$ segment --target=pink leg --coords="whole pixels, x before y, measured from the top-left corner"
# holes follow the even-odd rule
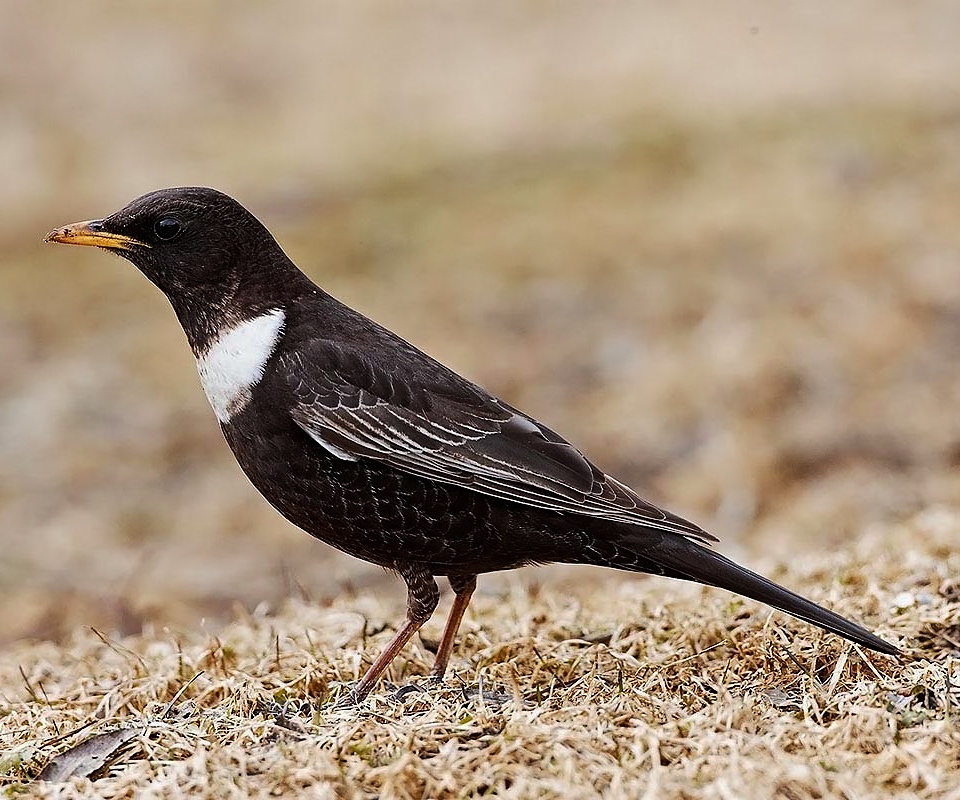
[[[440,680],[445,673],[453,647],[457,633],[476,586],[476,576],[469,576],[465,577],[450,577],[451,588],[455,591],[455,596],[438,649],[431,675],[435,680]]]
[[[416,566],[405,566],[397,569],[408,586],[407,614],[406,621],[393,637],[385,649],[370,667],[350,694],[350,701],[356,705],[366,697],[392,661],[420,628],[430,619],[439,601],[439,591],[433,577],[425,568]]]

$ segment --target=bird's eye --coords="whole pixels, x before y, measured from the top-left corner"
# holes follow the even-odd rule
[[[155,223],[154,228],[154,232],[157,238],[162,241],[169,241],[179,235],[182,229],[181,223],[176,218],[163,218]]]

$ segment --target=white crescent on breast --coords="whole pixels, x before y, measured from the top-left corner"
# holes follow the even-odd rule
[[[266,365],[282,337],[286,313],[281,309],[274,309],[254,318],[242,322],[220,333],[206,351],[197,358],[197,364],[203,389],[219,421],[225,424],[249,402],[253,387],[262,379]]]

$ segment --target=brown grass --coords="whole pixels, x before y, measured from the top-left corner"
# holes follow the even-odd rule
[[[149,628],[141,635],[116,640],[92,629],[78,629],[62,644],[20,644],[0,672],[2,763],[8,792],[22,787],[43,794],[58,791],[53,784],[27,784],[50,758],[105,730],[134,729],[136,733],[93,778],[71,778],[70,797],[274,796],[414,798],[506,797],[915,797],[953,797],[960,754],[957,716],[960,705],[960,561],[952,546],[960,529],[960,514],[933,510],[895,529],[874,530],[851,550],[798,559],[777,571],[780,579],[905,644],[910,657],[901,662],[870,653],[723,592],[650,580],[611,580],[584,600],[515,586],[501,593],[479,595],[465,624],[452,673],[441,687],[426,680],[437,622],[397,660],[386,682],[359,709],[333,706],[389,637],[399,609],[369,596],[340,599],[326,607],[295,600],[240,616],[217,633]]]

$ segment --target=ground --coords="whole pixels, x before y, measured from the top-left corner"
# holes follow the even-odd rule
[[[240,11],[221,1],[185,13],[102,2],[49,8],[17,1],[0,33],[0,245],[0,642],[0,771],[10,792],[124,797],[142,791],[244,796],[300,787],[319,796],[622,796],[694,797],[951,796],[960,764],[956,733],[960,503],[960,279],[960,21],[953,3],[755,4],[703,5],[474,3],[447,10],[293,1]],[[338,555],[282,522],[242,479],[201,396],[191,356],[163,298],[125,263],[101,253],[40,245],[49,228],[111,212],[145,190],[176,184],[212,184],[240,198],[273,230],[292,257],[325,288],[569,437],[606,470],[720,536],[720,550],[899,641],[912,657],[900,664],[718,591],[584,568],[546,568],[483,578],[445,687],[402,696],[385,687],[359,712],[327,707],[385,642],[402,614],[403,590],[392,576]],[[31,782],[49,760],[94,735],[115,762],[71,783]],[[391,682],[422,684],[438,619],[393,669]]]

